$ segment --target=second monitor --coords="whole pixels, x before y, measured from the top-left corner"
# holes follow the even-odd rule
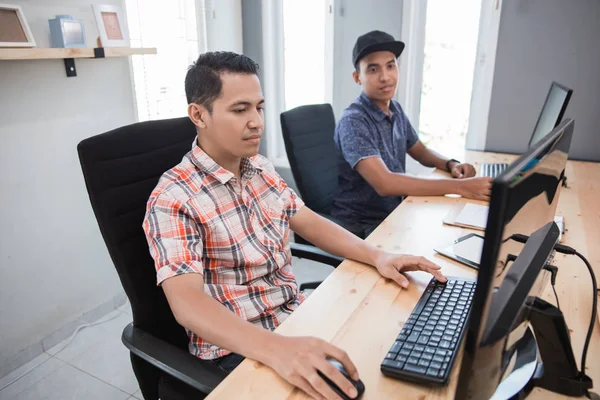
[[[562,120],[572,94],[573,90],[566,87],[556,82],[553,82],[548,93],[532,134],[528,143],[529,149],[537,143],[556,127]],[[494,178],[502,173],[509,164],[482,164],[481,169],[481,175]]]

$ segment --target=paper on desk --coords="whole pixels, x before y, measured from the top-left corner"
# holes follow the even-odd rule
[[[455,219],[455,223],[485,229],[487,221],[489,208],[488,206],[479,205],[470,203],[467,203],[457,216]]]

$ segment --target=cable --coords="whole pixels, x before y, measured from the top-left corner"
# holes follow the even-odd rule
[[[597,297],[598,289],[595,275],[590,263],[584,256],[573,248],[562,244],[557,243],[554,246],[555,251],[564,254],[571,255],[575,255],[583,261],[588,269],[591,277],[593,289],[592,310],[590,323],[584,344],[581,361],[581,374],[585,375],[585,367],[589,345],[595,323],[597,308]],[[510,238],[521,243],[525,243],[529,237],[525,235],[517,234],[513,234]]]
[[[560,306],[559,301],[556,290],[555,289],[556,279],[558,271],[557,267],[550,264],[546,264],[543,268],[551,273],[551,286],[554,293],[556,299],[557,307],[560,312]]]
[[[559,301],[556,290],[555,291],[555,287],[556,286],[552,285],[552,289],[554,293],[556,299],[557,307],[559,310],[560,312],[560,306]]]
[[[90,327],[104,323],[112,320],[121,315],[121,313],[119,312],[107,319],[103,320],[99,320],[91,323],[83,324],[77,327],[66,343],[57,351],[55,353],[53,356],[55,356],[62,351],[69,345],[70,345],[79,331],[88,327]]]
[[[121,311],[109,318],[104,320],[99,320],[95,322],[81,325],[76,328],[74,332],[68,340],[54,355],[54,356],[66,348],[73,340],[78,332],[84,328],[93,326],[101,324],[109,321],[121,315]],[[10,381],[1,387],[0,386],[0,391],[11,385],[15,382],[22,378],[29,373],[50,359],[49,358],[41,363],[34,366]]]
[[[596,317],[597,305],[597,296],[596,294],[598,291],[596,278],[592,268],[588,260],[582,255],[579,252],[575,251],[575,255],[579,257],[586,265],[591,276],[592,280],[593,289],[592,314],[589,328],[587,334],[583,350],[581,365],[581,370],[584,375],[585,373],[585,366],[589,344],[591,339],[591,335],[592,335]]]

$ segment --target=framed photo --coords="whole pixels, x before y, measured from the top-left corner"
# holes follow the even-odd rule
[[[21,6],[16,5],[0,4],[0,47],[35,47],[35,41],[26,20],[23,12]]]
[[[124,22],[125,21],[123,13],[120,7],[111,5],[102,5],[94,4],[92,6],[96,22],[98,27],[100,39],[102,43],[102,47],[129,47],[129,42]]]

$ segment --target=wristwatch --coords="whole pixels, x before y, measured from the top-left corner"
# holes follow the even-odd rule
[[[451,171],[449,164],[452,162],[455,162],[456,164],[460,164],[461,162],[455,159],[450,159],[446,161],[446,169],[448,172],[452,172]]]

